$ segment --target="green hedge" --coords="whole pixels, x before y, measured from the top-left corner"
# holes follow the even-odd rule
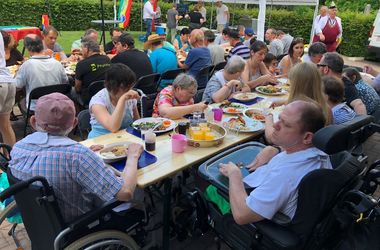
[[[100,0],[57,0],[49,2],[52,14],[51,20],[51,24],[60,30],[84,30],[92,26],[91,20],[96,19],[100,19]],[[343,41],[340,52],[348,56],[362,56],[365,54],[369,31],[374,19],[375,15],[373,14],[366,16],[365,15],[351,12],[342,12],[338,14],[342,18],[343,26]],[[44,0],[1,0],[0,7],[0,25],[13,25],[17,24],[22,25],[41,26],[41,13],[48,13]],[[268,7],[266,13],[267,25],[272,27],[286,29],[290,31],[293,36],[297,36],[309,39],[313,15],[313,9],[306,7],[297,7],[290,10],[271,8]],[[231,20],[234,20],[234,24],[238,24],[240,18],[244,15],[257,18],[258,12],[257,8],[244,9],[243,5],[230,5]],[[140,1],[133,1],[130,25],[129,29],[137,31],[141,29],[141,5]],[[105,16],[106,19],[113,19],[113,2],[108,0],[104,0]],[[165,14],[171,6],[171,3],[160,2],[163,20],[165,18]],[[211,12],[211,7],[206,5],[207,13],[207,21],[206,26],[209,27]],[[179,25],[186,25],[188,20],[181,20]]]

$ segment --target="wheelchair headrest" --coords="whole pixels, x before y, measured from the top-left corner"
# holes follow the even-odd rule
[[[369,137],[372,133],[363,137],[362,129],[373,122],[374,118],[368,115],[364,115],[354,118],[352,121],[337,125],[330,125],[321,129],[314,134],[313,141],[313,145],[328,154],[334,154],[345,150],[349,151],[363,142]]]

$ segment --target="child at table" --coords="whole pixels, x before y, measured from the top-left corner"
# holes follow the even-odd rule
[[[322,80],[324,87],[324,91],[327,98],[327,103],[331,109],[333,116],[333,124],[340,124],[352,120],[356,115],[355,111],[350,108],[344,101],[343,103],[344,97],[344,84],[342,80],[335,77],[329,76],[323,76]]]
[[[113,132],[117,132],[121,129],[125,129],[131,125],[133,121],[140,118],[137,108],[137,100],[139,96],[137,92],[132,90],[131,89],[136,80],[136,77],[133,71],[127,66],[123,64],[117,63],[111,65],[107,71],[105,77],[105,88],[101,90],[91,98],[89,105],[89,109],[91,116],[90,125],[91,123],[91,130],[87,138],[92,138]]]

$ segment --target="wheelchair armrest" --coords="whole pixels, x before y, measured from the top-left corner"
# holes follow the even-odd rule
[[[99,207],[83,215],[78,218],[73,222],[69,224],[70,229],[72,230],[76,230],[76,229],[85,227],[89,224],[98,219],[105,214],[109,212],[114,208],[118,206],[124,202],[116,199],[111,200],[104,203]]]
[[[258,222],[254,223],[253,225],[261,235],[261,236],[266,238],[272,245],[271,249],[295,249],[299,245],[300,241],[297,235],[290,229],[284,226],[275,223],[269,220],[265,220]]]

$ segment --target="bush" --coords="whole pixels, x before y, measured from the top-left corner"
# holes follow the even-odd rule
[[[91,20],[96,19],[100,19],[100,0],[56,0],[50,2],[52,17],[50,18],[51,24],[55,26],[58,30],[84,30],[90,27],[100,28],[91,24]],[[357,13],[349,12],[340,12],[339,15],[342,19],[343,25],[343,42],[339,52],[348,56],[364,56],[366,49],[366,44],[368,40],[368,33],[373,22],[375,15],[373,14],[366,16]],[[17,25],[41,26],[41,13],[48,13],[44,0],[27,0],[23,1],[15,0],[1,0],[0,9],[0,23],[3,25]],[[296,37],[302,37],[309,40],[313,16],[313,9],[306,7],[297,7],[287,10],[285,9],[267,8],[267,25],[275,28],[279,28],[289,30],[292,35]],[[244,9],[243,5],[230,5],[231,20],[234,20],[234,24],[238,24],[240,18],[244,16],[257,17],[258,13],[258,8]],[[132,5],[130,24],[129,30],[139,31],[141,28],[141,1],[134,1]],[[113,1],[104,0],[105,19],[113,19]],[[173,5],[170,3],[160,2],[163,22],[165,22],[166,12]],[[207,18],[206,27],[210,26],[211,7],[207,4]],[[181,20],[179,25],[188,25],[188,20]],[[215,9],[213,13],[215,16]]]

